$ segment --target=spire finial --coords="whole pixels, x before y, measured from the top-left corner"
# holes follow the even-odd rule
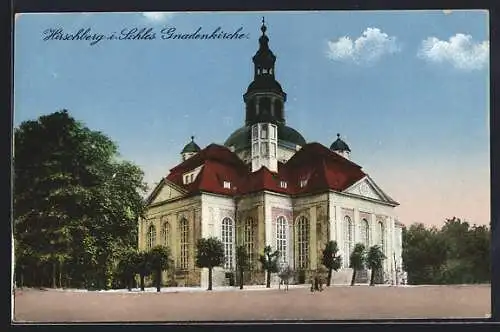
[[[192,136],[191,137],[191,141],[194,141],[194,138],[196,137]]]
[[[267,29],[266,25],[265,24],[265,19],[263,15],[262,20],[262,25],[261,30],[263,34],[264,36]]]
[[[337,133],[337,138],[341,139],[340,138],[340,133]]]

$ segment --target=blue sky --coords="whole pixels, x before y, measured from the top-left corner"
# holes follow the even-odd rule
[[[155,183],[180,161],[180,151],[193,134],[197,143],[203,147],[213,142],[221,144],[245,120],[242,96],[253,77],[252,57],[257,49],[262,15],[266,17],[271,50],[277,55],[276,75],[288,96],[285,108],[287,124],[300,131],[309,143],[315,141],[329,146],[339,132],[351,147],[353,161],[361,165],[386,192],[400,202],[399,215],[403,223],[421,222],[440,226],[446,217],[458,216],[479,224],[489,223],[489,57],[488,13],[484,11],[411,11],[345,12],[168,13],[28,14],[17,15],[15,23],[14,90],[14,124],[65,108],[92,129],[103,131],[118,144],[122,157],[133,161],[144,169],[148,183]],[[90,28],[92,32],[107,35],[134,28],[152,28],[157,35],[155,40],[103,40],[93,45],[83,40],[43,40],[45,29],[60,28],[66,33],[75,33],[80,29]],[[192,33],[201,27],[203,33],[210,33],[218,27],[229,34],[240,28],[249,37],[236,40],[162,40],[160,30],[166,27],[175,27],[177,33]]]

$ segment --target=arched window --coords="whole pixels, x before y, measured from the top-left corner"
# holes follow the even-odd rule
[[[381,246],[382,252],[385,252],[385,230],[384,225],[382,221],[379,221],[378,226],[378,231],[379,239],[378,244]]]
[[[189,228],[188,221],[185,217],[180,220],[179,230],[180,228],[180,266],[183,270],[188,268],[189,248]]]
[[[154,225],[150,225],[149,229],[148,230],[148,240],[147,245],[148,243],[148,249],[152,249],[155,246],[156,242],[156,229]]]
[[[277,218],[276,229],[276,247],[277,249],[280,253],[280,260],[285,263],[287,262],[288,254],[287,249],[288,251],[288,224],[286,219],[284,216],[280,216]]]
[[[345,215],[344,220],[344,246],[345,244],[344,251],[344,267],[349,267],[350,259],[350,254],[352,253],[353,249],[354,236],[353,231],[353,224],[350,217]]]
[[[224,245],[225,261],[224,268],[228,270],[232,270],[233,268],[234,234],[234,228],[233,221],[229,218],[225,217],[222,221],[222,241]]]
[[[369,224],[367,220],[366,219],[362,219],[360,231],[360,239],[367,249],[369,247],[370,243]]]
[[[168,221],[167,221],[163,223],[162,230],[162,235],[163,245],[169,247],[170,245],[170,225]]]
[[[298,254],[298,265],[300,269],[307,269],[309,266],[309,222],[307,218],[303,216],[298,218],[297,227],[297,232]]]
[[[254,229],[253,220],[252,218],[248,218],[245,223],[244,228],[244,243],[245,247],[248,257],[248,262],[251,269],[253,266],[253,261],[254,239]]]

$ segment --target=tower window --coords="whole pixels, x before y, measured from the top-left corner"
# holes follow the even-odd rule
[[[268,130],[267,125],[262,125],[261,128],[261,138],[263,139],[267,139],[268,137]]]
[[[300,187],[302,188],[306,186],[308,181],[306,180],[308,179],[302,179],[300,182]]]
[[[262,97],[259,102],[260,113],[261,113],[264,115],[268,115],[270,114],[271,102],[270,98],[266,97]]]
[[[285,181],[280,181],[280,187],[286,189],[287,187],[287,182]]]
[[[225,189],[230,189],[231,187],[231,183],[229,181],[225,181],[224,180],[223,185]]]
[[[266,156],[268,152],[267,145],[265,144],[261,144],[261,154],[262,156]]]
[[[253,154],[254,156],[258,155],[258,143],[254,143],[253,146]]]
[[[271,155],[272,157],[276,157],[276,144],[272,143],[274,144],[271,144]]]
[[[254,140],[258,139],[258,128],[257,126],[253,126],[252,131],[252,135]]]
[[[274,102],[274,107],[276,118],[277,116],[280,120],[283,116],[283,109],[281,101],[278,99],[277,98]]]
[[[270,138],[272,139],[276,139],[276,128],[275,126],[271,126],[270,129]]]

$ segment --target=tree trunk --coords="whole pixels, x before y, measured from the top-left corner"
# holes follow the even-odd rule
[[[356,269],[353,269],[353,273],[351,281],[351,286],[354,286],[355,285],[356,273]]]
[[[59,263],[59,288],[63,289],[61,288],[63,288],[62,285],[62,272],[63,264],[61,260]]]
[[[141,291],[145,291],[145,275],[141,273],[140,276],[140,285]]]
[[[267,273],[266,288],[270,288],[271,279],[271,275],[270,270],[267,270],[266,273]]]
[[[52,288],[54,288],[55,289],[57,285],[56,284],[56,262],[54,261],[52,265]]]
[[[208,269],[209,274],[208,277],[209,281],[208,279],[208,288],[207,290],[211,291],[212,289],[212,269],[214,268],[210,267]]]
[[[327,286],[328,288],[331,284],[332,273],[332,269],[330,268],[328,272],[328,275]]]
[[[161,280],[162,282],[161,277],[162,272],[161,270],[157,270],[156,275],[156,284],[157,292],[160,292],[161,290]]]
[[[375,276],[376,271],[377,273],[377,269],[372,269],[371,274],[370,282],[370,286],[374,286]]]
[[[243,280],[244,274],[243,269],[240,269],[240,289],[243,289],[244,282]]]

